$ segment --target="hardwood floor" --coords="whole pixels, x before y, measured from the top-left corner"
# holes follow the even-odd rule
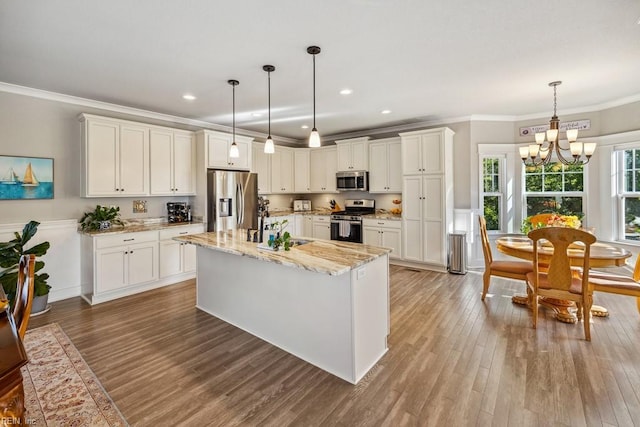
[[[609,308],[611,317],[592,319],[592,343],[584,341],[582,324],[570,325],[554,321],[549,312],[541,308],[537,331],[531,328],[531,311],[511,303],[510,296],[524,291],[524,283],[494,277],[485,303],[480,300],[482,285],[481,274],[471,272],[463,277],[391,266],[391,330],[388,353],[357,386],[353,386],[249,334],[195,309],[195,284],[191,281],[91,307],[78,297],[53,304],[53,311],[32,319],[30,328],[57,321],[69,336],[131,425],[350,425],[640,425],[640,319],[634,298],[596,293],[595,302]]]

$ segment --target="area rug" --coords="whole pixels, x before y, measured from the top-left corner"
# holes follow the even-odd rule
[[[30,361],[22,370],[25,395],[26,419],[29,424],[39,426],[127,426],[128,424],[80,354],[58,324],[53,323],[39,328],[27,331],[24,341],[25,348]]]

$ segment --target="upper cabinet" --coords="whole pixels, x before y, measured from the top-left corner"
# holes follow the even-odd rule
[[[401,142],[400,137],[373,141],[369,143],[369,191],[373,193],[398,193],[402,192],[402,169]]]
[[[451,145],[454,132],[448,128],[438,128],[427,131],[419,131],[402,133],[402,167],[403,175],[430,174],[441,174],[445,172],[445,145],[447,140]]]
[[[337,152],[336,147],[324,147],[310,150],[310,187],[312,192],[336,192]]]
[[[238,147],[240,155],[238,158],[230,158],[229,153],[232,142],[233,136],[230,134],[214,131],[205,130],[200,132],[204,135],[207,155],[207,167],[212,168],[242,170],[251,170],[251,156],[252,152],[251,147],[252,138],[245,137],[236,135],[236,143]]]
[[[252,155],[251,172],[258,173],[258,194],[267,194],[271,193],[271,163],[270,158],[271,154],[264,153],[264,144],[255,142],[252,145]]]
[[[357,138],[345,140],[339,140],[335,141],[337,148],[337,171],[369,171],[369,157],[368,143],[369,137],[363,137],[361,138]]]
[[[271,154],[271,193],[293,193],[294,185],[294,149],[286,147],[278,146],[273,154]]]
[[[310,192],[310,148],[300,148],[294,150],[294,193],[301,193]]]
[[[144,196],[149,194],[149,127],[141,124],[100,117],[86,114],[82,114],[80,118],[83,123],[82,142],[82,193],[83,197]]]
[[[163,128],[150,128],[150,166],[151,178],[150,189],[151,195],[195,195],[195,163],[196,159],[195,140],[192,132],[175,130]]]

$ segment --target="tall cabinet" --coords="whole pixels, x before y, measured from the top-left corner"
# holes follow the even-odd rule
[[[427,263],[436,268],[444,270],[447,266],[447,235],[453,229],[453,174],[452,161],[454,132],[448,128],[438,128],[400,134],[402,151],[403,192],[403,258],[407,261]]]

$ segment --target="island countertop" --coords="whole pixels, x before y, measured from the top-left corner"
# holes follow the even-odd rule
[[[389,253],[391,249],[355,243],[306,238],[292,238],[292,240],[305,240],[309,243],[293,246],[290,251],[286,251],[282,248],[278,251],[259,249],[257,243],[246,242],[246,230],[241,229],[217,232],[213,232],[176,237],[174,240],[192,244],[209,249],[242,256],[246,256],[269,262],[331,275],[341,275],[370,262],[375,259]]]

